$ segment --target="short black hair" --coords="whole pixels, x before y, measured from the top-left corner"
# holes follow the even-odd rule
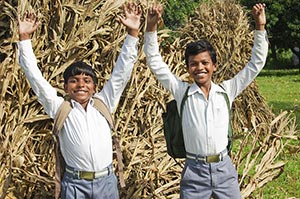
[[[98,80],[95,72],[92,67],[84,62],[80,61],[78,61],[73,63],[64,71],[63,76],[65,85],[66,84],[68,83],[68,79],[76,75],[84,74],[89,76],[92,77],[94,84],[96,85],[98,84]]]
[[[212,60],[213,64],[216,64],[217,59],[216,58],[216,52],[214,48],[211,43],[207,40],[205,39],[201,39],[201,40],[189,43],[186,48],[185,53],[185,61],[188,68],[189,61],[189,57],[195,55],[196,55],[202,52],[208,51]]]

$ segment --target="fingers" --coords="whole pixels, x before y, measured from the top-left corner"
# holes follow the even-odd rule
[[[120,16],[118,16],[119,21],[123,24],[125,24],[125,20],[126,20],[124,17]]]
[[[19,24],[21,23],[21,18],[19,13],[17,16],[18,25]]]
[[[23,17],[21,17],[19,13],[17,16],[17,19],[20,33],[22,34],[22,33],[26,32],[31,34],[33,32],[38,28],[41,23],[37,21],[37,15],[32,11],[26,11]]]
[[[35,12],[31,11],[27,11],[24,13],[23,20],[20,15],[20,14],[17,15],[17,19],[19,24],[22,22],[36,23],[37,21],[37,14],[36,16]]]
[[[159,4],[160,5],[153,5],[153,6],[149,8],[149,14],[152,15],[158,15],[160,17],[162,14],[163,10],[163,6]]]
[[[37,17],[35,13],[36,12],[31,11],[27,11],[25,14],[25,16],[24,20],[30,22],[36,22],[37,21]]]
[[[128,2],[126,7],[126,4],[123,4],[123,10],[125,14],[128,14],[141,15],[142,13],[141,7],[136,3]]]
[[[264,12],[265,8],[265,4],[263,3],[258,3],[253,6],[253,11],[255,14],[259,14],[263,12]]]
[[[264,30],[265,28],[266,21],[265,8],[266,7],[264,3],[258,3],[254,5],[252,9],[252,14],[255,21],[255,26],[256,30]]]

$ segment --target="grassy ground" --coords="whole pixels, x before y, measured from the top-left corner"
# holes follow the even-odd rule
[[[272,109],[274,113],[278,114],[283,110],[287,110],[291,111],[295,115],[297,122],[299,131],[300,129],[300,77],[299,70],[270,70],[264,71],[256,78],[257,85],[258,83],[260,93],[264,96],[268,104]],[[289,149],[286,149],[281,158],[283,160],[286,162],[284,173],[278,178],[271,182],[266,185],[262,191],[262,195],[264,199],[273,199],[300,198],[300,152],[299,148],[300,144],[299,140],[297,140],[292,142],[293,147]],[[299,133],[298,136],[299,139]]]

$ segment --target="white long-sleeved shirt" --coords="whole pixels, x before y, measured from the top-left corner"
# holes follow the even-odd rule
[[[71,100],[73,108],[69,114],[59,135],[60,145],[61,152],[65,160],[67,165],[82,171],[99,171],[106,167],[112,163],[112,145],[111,130],[105,118],[93,106],[93,98],[88,103],[86,112],[78,102]],[[34,92],[37,96],[39,101],[43,106],[46,112],[51,118],[55,117],[57,111],[64,99],[58,96],[56,89],[52,87],[42,75],[37,65],[36,57],[35,57],[30,40],[26,40],[18,42],[19,52],[19,62]],[[134,63],[137,58],[137,48],[138,38],[127,35],[123,45],[122,50],[118,58],[110,79],[105,84],[103,88],[100,92],[95,94],[95,97],[102,99],[113,113],[117,105],[123,91],[127,83],[130,78]]]
[[[209,93],[209,97],[207,100],[201,89],[194,82],[191,86],[188,92],[188,97],[185,103],[182,115],[182,125],[185,147],[187,152],[203,156],[214,155],[219,153],[225,149],[228,143],[228,135],[229,113],[225,98],[222,92],[226,92],[229,98],[230,106],[235,98],[249,85],[262,69],[266,61],[268,49],[267,31],[260,31],[256,30],[254,36],[254,46],[253,46],[251,59],[242,70],[231,79],[223,82],[222,85],[224,87],[225,91],[219,86],[211,82],[211,89]],[[146,32],[144,36],[145,38],[144,50],[147,58],[147,63],[154,74],[163,86],[172,93],[177,103],[178,110],[180,110],[180,105],[184,94],[188,86],[188,83],[181,81],[176,75],[172,74],[167,64],[163,62],[162,58],[159,52],[159,46],[157,40],[157,32]]]

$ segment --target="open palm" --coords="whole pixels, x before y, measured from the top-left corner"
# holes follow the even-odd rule
[[[133,3],[128,3],[128,5],[123,4],[123,10],[125,14],[125,17],[119,17],[122,24],[126,26],[129,29],[138,30],[140,25],[140,20],[142,13],[141,9],[137,4]]]
[[[19,14],[18,17],[18,30],[20,37],[26,39],[30,38],[30,35],[38,28],[39,24],[40,23],[36,21],[36,15],[33,13],[29,12],[27,13],[26,13],[23,20],[21,18]]]

